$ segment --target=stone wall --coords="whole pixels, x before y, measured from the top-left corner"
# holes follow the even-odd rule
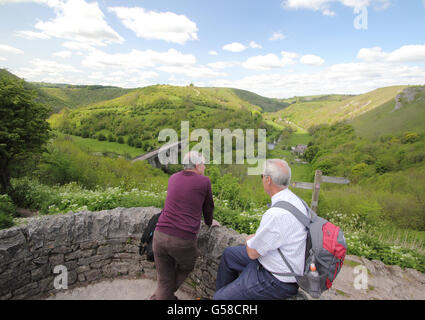
[[[155,280],[156,274],[154,264],[145,260],[138,252],[139,240],[151,217],[161,209],[151,207],[146,208],[120,208],[95,212],[87,211],[28,219],[28,224],[0,231],[0,300],[9,299],[36,299],[45,297],[54,292],[54,278],[60,274],[53,273],[55,266],[62,265],[68,269],[68,289],[95,281],[123,276],[147,277]],[[197,241],[201,252],[194,271],[187,280],[182,289],[190,292],[197,296],[210,296],[214,293],[216,273],[221,255],[225,247],[244,243],[244,236],[224,227],[209,228],[203,224]]]

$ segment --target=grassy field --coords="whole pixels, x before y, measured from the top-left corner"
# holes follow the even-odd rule
[[[58,132],[56,132],[58,137],[62,137],[67,136],[71,138],[74,144],[83,150],[90,153],[96,153],[113,154],[123,156],[127,158],[134,158],[145,153],[144,149],[132,147],[126,144],[120,144],[116,142],[100,141],[96,139],[88,138],[83,138],[78,136],[68,135]]]

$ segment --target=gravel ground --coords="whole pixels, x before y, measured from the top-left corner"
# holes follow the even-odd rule
[[[78,287],[71,290],[64,290],[53,296],[47,298],[47,300],[148,300],[155,290],[156,288],[156,281],[148,279],[115,279],[111,281],[106,280],[97,283],[82,287]],[[179,300],[194,300],[194,297],[192,297],[186,293],[179,290],[176,294]]]

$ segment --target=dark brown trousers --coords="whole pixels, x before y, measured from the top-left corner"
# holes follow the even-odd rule
[[[156,230],[154,233],[153,244],[153,250],[157,274],[157,288],[151,299],[160,300],[175,300],[176,298],[175,293],[183,283],[194,268],[196,259],[199,255],[199,251],[197,247],[197,240],[186,240],[173,236],[164,233]]]

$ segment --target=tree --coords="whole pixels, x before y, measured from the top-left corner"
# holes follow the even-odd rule
[[[48,141],[50,134],[50,127],[47,119],[51,110],[50,108],[35,102],[35,92],[24,89],[25,81],[2,75],[0,78],[0,185],[1,183],[0,193],[4,194],[8,192],[10,185],[10,179],[13,172],[13,168],[18,166],[28,158],[35,154],[39,154],[44,151],[44,144]]]

